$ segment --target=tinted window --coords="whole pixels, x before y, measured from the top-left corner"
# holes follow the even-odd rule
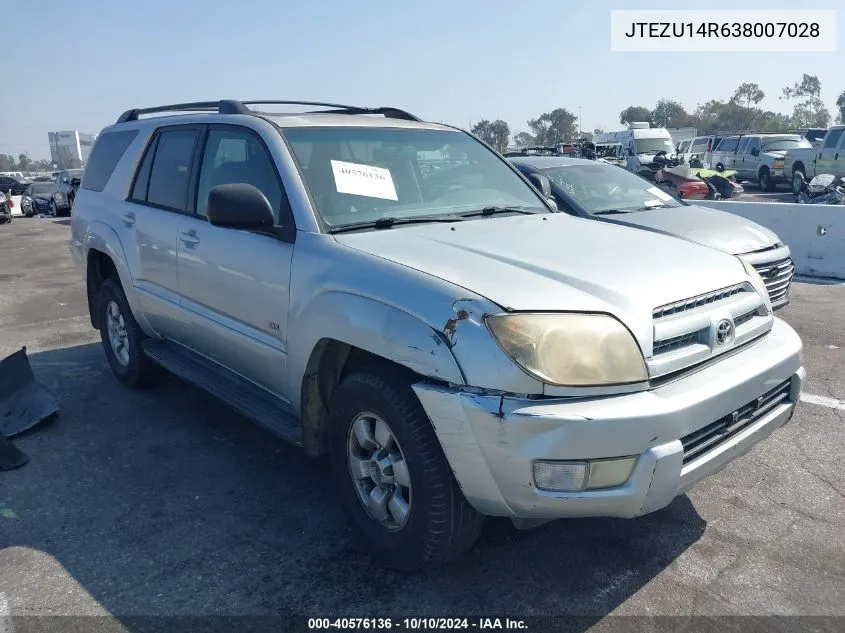
[[[837,129],[831,130],[826,139],[824,143],[824,148],[834,148],[845,130],[844,128]]]
[[[127,130],[118,132],[112,132],[101,135],[96,141],[86,166],[81,187],[85,189],[96,191],[102,191],[105,187],[118,162],[125,152],[128,146],[137,135],[138,130]]]
[[[196,214],[205,217],[209,192],[215,186],[233,183],[244,183],[253,185],[265,195],[273,208],[275,220],[279,224],[280,210],[284,198],[277,172],[271,158],[257,137],[248,131],[212,129],[208,135],[203,156],[197,195]],[[285,211],[281,215],[287,221],[289,217],[286,200],[284,200]]]
[[[737,152],[740,153],[744,151],[748,145],[749,141],[749,137],[745,137],[740,141]]]
[[[147,198],[149,203],[177,210],[186,210],[191,165],[198,133],[196,129],[163,131],[160,135],[151,170]]]
[[[739,141],[738,137],[731,137],[723,140],[718,147],[716,151],[723,152],[732,152],[736,150]]]
[[[761,143],[759,138],[750,138],[747,148],[747,152],[750,154],[755,149],[760,149]]]
[[[149,145],[146,150],[143,161],[136,175],[134,184],[130,198],[139,201],[146,201],[148,187],[153,157],[155,152],[155,148],[158,140],[157,136]]]

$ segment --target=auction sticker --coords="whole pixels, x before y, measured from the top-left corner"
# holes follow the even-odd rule
[[[397,195],[390,171],[384,168],[341,161],[331,160],[331,164],[337,191],[341,193],[398,201]]]

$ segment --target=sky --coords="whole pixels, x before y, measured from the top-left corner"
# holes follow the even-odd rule
[[[524,2],[497,0],[369,0],[363,3],[346,0],[146,0],[132,3],[110,0],[28,0],[21,4],[26,18],[4,27],[3,80],[0,90],[0,154],[27,154],[34,160],[49,157],[47,131],[70,130],[97,133],[127,109],[181,101],[237,99],[300,99],[366,105],[394,105],[424,118],[464,127],[483,119],[505,119],[514,133],[528,129],[525,121],[560,106],[582,116],[582,129],[619,130],[618,113],[629,104],[651,107],[663,96],[679,101],[689,110],[712,98],[727,99],[741,82],[757,82],[766,93],[763,108],[791,113],[791,105],[778,100],[782,88],[799,80],[804,72],[820,76],[823,100],[833,113],[836,96],[845,89],[845,4],[840,0],[699,2],[669,1],[535,0]],[[610,51],[610,9],[755,8],[773,9],[841,9],[837,15],[837,53],[622,53]]]

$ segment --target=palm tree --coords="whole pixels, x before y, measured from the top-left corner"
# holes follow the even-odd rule
[[[843,91],[838,97],[836,101],[836,105],[839,110],[839,118],[840,122],[845,123],[845,91]]]

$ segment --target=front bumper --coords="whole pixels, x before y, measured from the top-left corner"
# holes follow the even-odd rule
[[[801,361],[801,341],[791,327],[777,318],[769,335],[729,358],[653,390],[615,396],[542,400],[482,394],[419,383],[413,387],[433,424],[445,454],[466,498],[480,513],[519,519],[546,519],[593,516],[634,517],[660,509],[707,476],[716,473],[792,418],[805,374]],[[628,482],[616,488],[578,492],[553,492],[537,489],[533,477],[533,463],[538,460],[589,460],[639,456]],[[684,446],[681,439],[739,410],[788,380],[788,397],[747,426],[684,464]]]

